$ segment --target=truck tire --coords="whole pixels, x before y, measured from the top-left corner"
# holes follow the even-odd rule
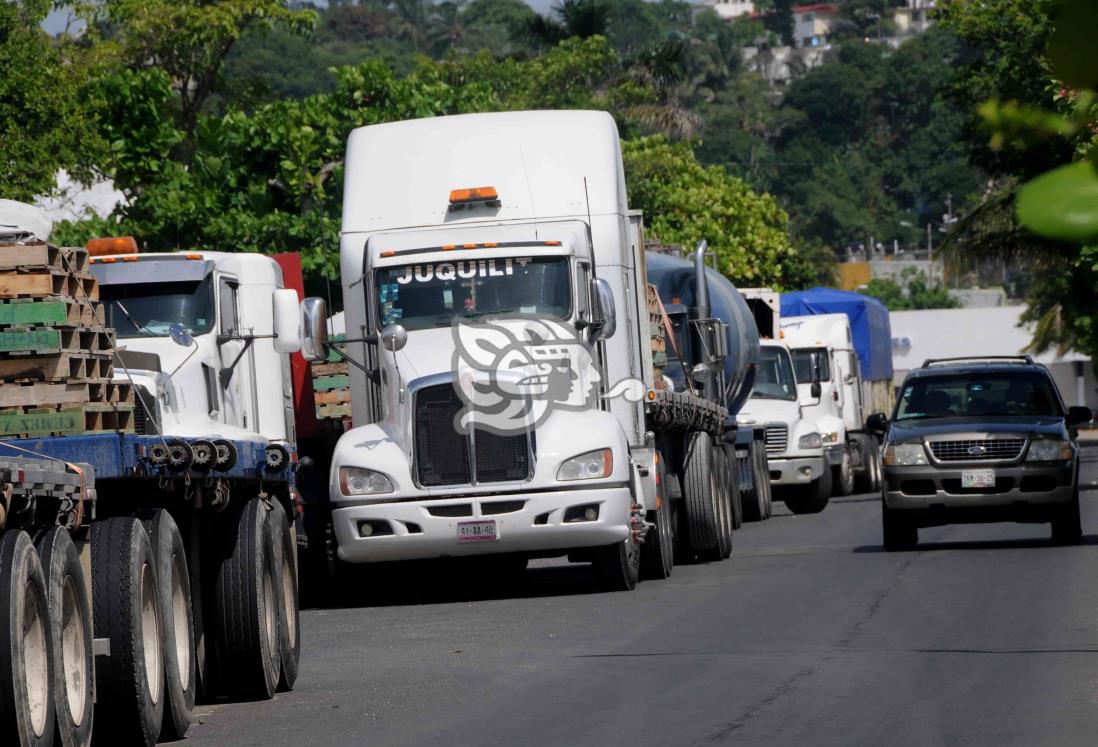
[[[770,481],[768,459],[765,442],[755,442],[757,463],[759,472],[762,476],[760,483],[761,499],[761,504],[760,508],[762,520],[770,519],[772,512],[772,503],[773,487]]]
[[[819,513],[828,505],[831,495],[831,470],[825,468],[820,477],[806,485],[798,486],[785,498],[786,507],[795,514],[808,514]]]
[[[657,467],[656,509],[648,513],[648,520],[655,524],[654,530],[649,531],[641,548],[641,574],[643,579],[667,579],[671,574],[674,563],[674,532],[672,524],[673,519],[667,483],[667,475],[664,459],[660,458]]]
[[[298,589],[298,570],[296,557],[296,534],[281,504],[275,502],[269,517],[269,522],[273,535],[279,572],[278,577],[280,593],[279,598],[279,642],[281,654],[281,673],[278,690],[291,692],[298,676],[300,653],[300,635]]]
[[[876,438],[872,436],[858,436],[857,441],[862,454],[863,469],[856,474],[855,485],[855,492],[859,494],[868,493],[878,493],[881,487],[880,480],[879,450]]]
[[[604,591],[630,591],[634,589],[639,578],[640,570],[640,549],[630,529],[628,537],[620,543],[595,549],[592,561],[592,566],[598,579],[600,588]]]
[[[1051,522],[1051,538],[1053,543],[1060,545],[1078,545],[1082,539],[1082,532],[1080,515],[1079,494],[1077,488],[1071,501],[1067,505],[1057,507]]]
[[[184,738],[191,724],[197,684],[197,666],[193,599],[188,563],[181,534],[172,516],[166,510],[158,509],[144,523],[152,544],[159,583],[159,600],[162,625],[162,641],[166,687],[165,714],[161,737],[172,741]]]
[[[732,497],[730,469],[723,445],[716,443],[713,449],[715,478],[719,488],[716,494],[718,503],[719,553],[713,560],[723,560],[728,558],[732,553],[734,522],[732,504]]]
[[[93,720],[94,695],[93,688],[94,665],[91,609],[79,554],[67,530],[60,527],[54,527],[39,534],[36,544],[46,583],[49,614],[49,644],[55,676],[53,696],[56,711],[57,735],[63,747],[86,747],[91,744]]]
[[[743,524],[743,519],[740,489],[740,476],[739,467],[734,446],[730,444],[722,444],[722,448],[725,454],[729,484],[729,498],[731,507],[732,523],[733,530],[739,530]]]
[[[885,550],[889,552],[915,549],[918,543],[918,529],[910,523],[898,512],[889,508],[882,499],[881,503],[882,513],[882,525],[883,545]]]
[[[833,496],[849,496],[854,494],[855,490],[855,480],[856,476],[853,466],[852,459],[849,448],[844,448],[840,464],[832,468],[832,492]]]
[[[719,517],[717,499],[719,489],[714,468],[712,441],[710,435],[702,430],[689,433],[685,455],[683,490],[686,515],[688,547],[691,553],[700,559],[711,560],[719,556]]]
[[[231,695],[247,699],[270,699],[275,693],[280,677],[281,657],[278,610],[280,597],[276,551],[269,523],[270,509],[265,501],[257,497],[248,501],[242,509],[230,516],[223,528],[221,551],[213,591],[217,628],[206,633],[217,637],[223,683]]]
[[[763,510],[763,484],[770,482],[768,473],[761,471],[756,442],[753,441],[749,447],[746,461],[750,468],[752,480],[752,488],[745,490],[741,490],[740,496],[741,500],[741,513],[745,522],[755,522],[762,521],[765,517]]]
[[[109,639],[110,656],[96,665],[96,742],[103,745],[132,744],[154,745],[160,736],[165,708],[161,620],[155,557],[147,533],[140,521],[131,517],[115,517],[93,522],[92,533],[93,618],[95,637]]]
[[[54,743],[55,727],[54,672],[49,649],[49,632],[48,593],[42,566],[30,537],[21,530],[10,530],[0,536],[0,744],[24,747],[49,747]]]

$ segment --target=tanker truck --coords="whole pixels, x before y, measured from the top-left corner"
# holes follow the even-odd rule
[[[743,297],[724,275],[704,263],[704,257],[696,251],[694,261],[663,252],[648,251],[647,256],[648,281],[657,289],[673,333],[666,348],[663,372],[676,390],[683,391],[692,387],[692,370],[705,356],[701,336],[695,332],[692,320],[713,317],[723,322],[727,352],[717,388],[716,400],[728,411],[721,439],[728,452],[733,469],[730,475],[737,526],[743,521],[757,521],[769,518],[771,511],[771,497],[764,428],[756,424],[741,424],[736,420],[752,391],[759,362],[759,335],[753,315]],[[704,271],[705,286],[700,288],[698,281]]]
[[[549,111],[463,115],[375,125],[353,131],[348,142],[341,245],[341,266],[353,427],[340,438],[333,455],[329,481],[330,518],[339,562],[361,564],[434,558],[487,557],[508,569],[523,569],[531,557],[560,557],[591,564],[605,590],[632,590],[639,576],[666,578],[674,564],[676,508],[686,531],[678,534],[680,557],[717,561],[731,553],[733,514],[729,486],[728,451],[721,446],[728,410],[713,397],[665,388],[652,367],[653,330],[666,328],[662,316],[651,322],[641,215],[628,209],[617,127],[606,112]],[[691,374],[709,390],[724,370],[727,338],[719,319],[692,320],[706,351]],[[307,298],[302,350],[315,361],[328,355],[324,300]],[[673,506],[671,484],[681,486]]]

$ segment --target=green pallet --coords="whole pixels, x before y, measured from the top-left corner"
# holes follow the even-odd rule
[[[61,348],[61,334],[57,329],[41,329],[10,331],[0,331],[0,352],[24,351],[47,352],[58,352]]]
[[[62,411],[0,411],[0,435],[20,436],[25,435],[44,435],[58,433],[78,433],[86,430],[84,408],[76,408]]]
[[[349,388],[349,376],[345,375],[334,375],[332,376],[323,376],[315,378],[313,381],[314,390],[319,391],[328,391],[336,389]]]
[[[13,303],[0,303],[0,325],[17,325],[63,323],[68,320],[68,309],[66,303],[59,301],[47,301],[43,302]]]

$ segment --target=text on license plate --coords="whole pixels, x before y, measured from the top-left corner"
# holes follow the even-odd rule
[[[497,525],[495,520],[483,520],[479,521],[458,522],[457,527],[457,542],[493,541],[498,539]]]
[[[995,486],[995,474],[993,470],[989,469],[981,469],[977,470],[968,470],[962,471],[961,484],[961,488],[987,488]]]

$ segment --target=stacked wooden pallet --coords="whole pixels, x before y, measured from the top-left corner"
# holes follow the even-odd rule
[[[347,362],[335,352],[330,352],[326,362],[312,364],[313,385],[317,419],[324,421],[348,421],[351,417],[351,403],[349,383],[349,371]],[[340,347],[343,336],[335,336],[330,340],[334,347]]]
[[[88,255],[84,249],[64,249],[41,243],[0,243],[0,437],[20,437],[67,434],[94,431],[133,431],[133,394],[131,385],[112,382],[114,333],[103,325],[96,280],[88,271]]]
[[[666,313],[659,297],[656,287],[651,284],[646,284],[646,298],[654,374],[654,385],[657,390],[665,388],[663,374],[667,364]]]

